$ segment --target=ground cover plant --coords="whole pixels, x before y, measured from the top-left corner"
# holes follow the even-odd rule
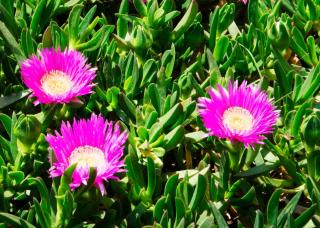
[[[208,0],[117,0],[0,0],[0,227],[275,227],[320,227],[320,73],[319,56],[320,0],[250,0],[246,1]]]

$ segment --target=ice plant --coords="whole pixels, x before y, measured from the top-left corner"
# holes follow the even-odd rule
[[[210,98],[200,98],[198,105],[200,114],[205,126],[208,130],[210,135],[228,139],[234,142],[242,142],[247,147],[256,144],[262,144],[265,138],[264,134],[271,133],[273,126],[276,122],[279,113],[268,99],[265,92],[260,91],[258,87],[251,85],[247,86],[247,82],[245,80],[239,87],[237,81],[233,83],[229,83],[228,90],[219,85],[217,86],[217,90],[212,88],[209,91]]]
[[[56,50],[53,48],[49,49],[45,48],[39,52],[39,59],[35,54],[28,59],[22,62],[21,67],[21,74],[23,82],[32,90],[31,96],[36,97],[35,105],[42,103],[46,104],[53,103],[67,103],[73,100],[77,100],[77,97],[91,93],[91,89],[94,85],[92,82],[96,75],[96,69],[87,64],[87,59],[80,52],[73,50],[69,50],[61,51],[60,49]]]
[[[95,186],[99,188],[102,194],[105,194],[105,188],[103,182],[112,179],[118,180],[118,177],[114,174],[126,171],[123,169],[124,163],[122,159],[124,146],[127,136],[126,132],[121,133],[119,125],[107,120],[104,120],[103,117],[93,114],[89,120],[82,119],[78,121],[74,120],[72,124],[63,122],[61,126],[61,135],[56,131],[56,136],[48,134],[46,137],[50,147],[53,151],[56,159],[49,171],[51,177],[57,177],[62,175],[67,168],[76,163],[76,167],[72,177],[72,181],[70,186],[73,190],[82,184],[86,185],[90,174],[90,167],[95,167],[97,174],[94,183]]]

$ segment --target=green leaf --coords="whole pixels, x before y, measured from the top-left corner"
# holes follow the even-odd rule
[[[302,85],[301,90],[300,88],[299,94],[297,98],[297,102],[306,100],[313,96],[318,90],[320,87],[320,76],[319,78],[320,70],[320,64],[318,64],[315,69],[314,67],[308,75],[306,80]]]
[[[316,47],[315,41],[313,36],[308,36],[307,40],[308,50],[308,51],[310,54],[311,59],[314,66],[316,66],[317,65],[319,61],[317,55],[317,45]]]
[[[285,223],[286,215],[288,214],[292,214],[294,211],[297,205],[302,194],[302,191],[301,191],[296,194],[295,195],[288,203],[285,207],[280,213],[277,219],[278,222],[277,223],[278,227]]]
[[[175,47],[173,43],[170,50],[166,50],[163,55],[161,59],[161,66],[165,68],[165,74],[166,78],[170,78],[172,74],[174,67],[175,61],[175,57],[176,53],[175,52]]]
[[[162,218],[166,205],[166,198],[167,197],[163,196],[156,202],[153,212],[153,215],[156,221],[161,222],[159,221],[163,219]]]
[[[208,134],[202,131],[198,131],[196,132],[192,132],[185,134],[185,139],[191,141],[189,142],[195,143],[201,141],[209,136],[208,135]]]
[[[238,206],[242,206],[251,204],[252,202],[255,198],[255,194],[256,194],[254,186],[253,186],[248,190],[250,191],[246,192],[244,196],[243,195],[240,199],[238,198],[232,198],[230,201],[232,205]]]
[[[207,212],[203,212],[200,216],[200,217],[197,221],[197,227],[201,228],[214,227],[214,219],[212,215],[211,214],[209,217]]]
[[[166,134],[164,139],[166,143],[164,147],[167,150],[165,151],[169,151],[173,149],[183,140],[184,136],[184,129],[181,125],[179,126],[178,126],[167,134]]]
[[[94,30],[96,26],[98,23],[103,24],[105,23],[105,21],[97,16],[90,24],[85,27],[83,32],[81,32],[79,31],[80,38],[78,38],[77,43],[79,46],[81,42],[83,42],[88,39],[88,37],[93,33],[91,32],[95,32]],[[110,25],[104,25],[99,29],[101,30],[105,28],[106,27],[113,27]],[[92,36],[96,35],[97,34],[93,34]],[[93,40],[93,39],[94,38],[90,39]],[[89,42],[88,40],[87,44]],[[79,30],[81,29],[80,27]]]
[[[79,35],[81,36],[87,29],[90,24],[90,23],[92,20],[96,11],[97,7],[96,5],[92,7],[87,13],[79,25]]]
[[[312,177],[308,177],[307,182],[306,181],[308,191],[311,197],[312,201],[317,203],[320,202],[320,189],[318,185],[314,179]],[[319,206],[319,204],[317,204],[318,210],[320,209]]]
[[[20,63],[21,62],[26,58],[24,54],[14,37],[10,32],[6,26],[1,20],[0,23],[0,34],[4,39],[8,45],[15,57],[17,61],[18,62]],[[3,106],[2,103],[9,103],[4,101],[3,101],[1,97],[0,98],[0,110]]]
[[[13,130],[11,130],[10,141],[10,150],[11,156],[15,162],[19,159],[16,159],[19,152],[17,146],[17,140]],[[17,118],[15,113],[12,114],[11,129],[14,129],[14,127],[17,121]],[[21,156],[21,154],[18,155]]]
[[[307,209],[296,218],[295,221],[296,227],[304,227],[311,219],[314,214],[315,214],[317,205],[315,204],[312,205],[312,206]]]
[[[165,12],[169,12],[173,10],[174,8],[174,1],[172,0],[165,0],[161,2],[161,7]]]
[[[150,59],[146,61],[146,62],[143,66],[143,74],[142,79],[141,86],[143,86],[150,83],[154,80],[155,80],[157,73],[158,70],[156,62],[154,59]],[[151,100],[152,102],[152,99]]]
[[[209,203],[210,207],[210,208],[217,222],[219,228],[227,228],[229,227],[224,218],[220,212],[212,202]]]
[[[197,81],[194,77],[193,74],[189,73],[186,75],[188,75],[190,79],[190,83],[191,82],[193,87],[194,87],[197,94],[197,96],[201,97],[205,97],[206,95],[206,94],[201,87]]]
[[[155,123],[151,128],[149,132],[149,143],[153,144],[153,143],[157,141],[161,135],[163,131],[163,127],[158,123]]]
[[[291,128],[291,132],[292,136],[297,137],[298,137],[299,132],[301,129],[301,125],[303,120],[304,114],[305,116],[306,109],[311,107],[311,103],[310,102],[306,102],[302,104],[297,111],[294,117]]]
[[[206,54],[209,66],[210,76],[210,84],[214,86],[218,81],[221,77],[221,74],[218,65],[213,56],[212,51],[211,53],[210,49],[206,49]]]
[[[119,17],[117,21],[117,35],[122,38],[126,38],[125,37],[128,31],[128,24],[127,20],[123,19],[124,18]],[[119,14],[128,14],[129,8],[129,1],[125,0],[122,0],[121,3],[119,10]]]
[[[249,22],[259,27],[259,20],[261,17],[260,9],[259,5],[259,1],[257,0],[250,0],[248,3],[248,11],[247,9],[248,18]]]
[[[296,43],[296,44],[301,50],[302,51],[306,51],[308,50],[303,36],[299,29],[297,27],[293,27],[292,30],[292,38]]]
[[[288,214],[290,213],[286,214],[286,218],[287,218],[286,222],[284,226],[286,228],[296,228],[295,220],[294,219],[292,215],[293,214]]]
[[[225,199],[229,199],[234,196],[234,195],[236,192],[241,186],[244,182],[243,178],[236,181],[237,182],[232,183],[231,187],[229,189],[227,193],[226,191],[225,198]]]
[[[180,225],[178,225],[184,217],[186,213],[186,210],[184,202],[181,198],[177,197],[175,197],[176,215],[175,219],[175,223],[174,227],[178,227]]]
[[[1,113],[0,114],[0,120],[2,123],[6,131],[9,136],[11,135],[11,118],[5,114]]]
[[[139,164],[138,163],[137,159],[135,158],[131,155],[127,155],[125,159],[126,168],[128,171],[128,175],[132,180],[134,183],[138,184],[141,188],[145,186],[144,180],[141,168]]]
[[[163,228],[167,228],[168,227],[169,219],[168,212],[169,211],[165,210],[162,215],[162,216],[160,220],[160,224]]]
[[[278,207],[280,196],[282,192],[282,190],[280,189],[276,189],[272,195],[268,203],[267,208],[267,221],[269,225],[277,226]]]
[[[37,228],[36,227],[27,221],[14,215],[8,213],[0,212],[0,216],[1,220],[8,224],[14,225],[18,227],[35,228]]]
[[[31,55],[35,52],[34,49],[33,40],[31,35],[28,29],[23,29],[21,33],[21,37],[22,47],[26,56],[30,56]]]
[[[80,16],[83,6],[81,5],[75,5],[72,9],[69,15],[68,21],[69,27],[69,39],[72,45],[76,44],[78,39],[77,39],[79,34],[79,30]]]
[[[12,94],[8,96],[0,97],[0,109],[4,108],[12,104],[29,95],[32,92],[29,90],[23,90],[25,91],[21,91],[14,94]],[[0,25],[1,27],[1,22]]]
[[[152,104],[158,113],[161,113],[161,100],[156,84],[153,83],[149,85],[148,90],[148,94]]]
[[[219,173],[219,185],[221,186],[224,191],[228,189],[228,184],[230,173],[230,163],[229,156],[225,153],[223,153],[223,155],[221,159],[221,165],[220,163],[221,169],[221,171]]]
[[[155,17],[158,15],[154,15],[157,13],[155,12],[160,12],[164,13],[164,10],[160,9],[157,11],[156,11],[158,7],[157,1],[152,0],[148,2],[147,10],[148,14],[147,12],[148,23],[151,25],[155,25],[154,24]]]
[[[89,173],[89,177],[86,185],[83,186],[83,184],[79,189],[78,188],[76,193],[75,195],[76,200],[77,198],[77,197],[81,196],[81,194],[87,191],[91,188],[95,181],[97,174],[97,172],[95,168],[94,167],[90,167]],[[68,197],[70,197],[69,195]]]
[[[250,169],[243,172],[239,173],[234,176],[238,177],[252,177],[262,175],[271,171],[271,170],[275,170],[280,164],[280,162],[276,162],[273,164],[264,164],[250,168]]]
[[[217,6],[212,14],[212,11],[210,14],[210,19],[209,42],[208,40],[209,45],[209,49],[206,50],[214,50],[215,48],[216,40],[216,36],[218,27],[219,19],[219,9]]]
[[[193,212],[199,204],[203,199],[204,198],[207,185],[206,178],[204,176],[200,175],[198,175],[198,178],[196,187],[190,202],[189,205],[189,207]]]
[[[150,157],[148,157],[147,160],[147,172],[148,178],[147,193],[150,198],[151,200],[156,187],[156,182],[155,165],[153,159]]]
[[[70,218],[74,209],[73,205],[74,203],[74,201],[72,193],[69,191],[67,191],[64,197],[63,202],[63,212],[64,210],[65,219],[66,221],[70,220]]]
[[[282,91],[282,95],[284,96],[290,93],[291,89],[291,86],[287,76],[288,75],[287,72],[289,71],[285,71],[286,67],[285,66],[280,63],[282,62],[276,61],[275,64],[275,70],[277,78],[277,80],[279,84]]]
[[[14,162],[14,158],[12,156],[10,152],[10,142],[4,138],[4,137],[0,135],[0,143],[1,147],[0,152],[2,152],[1,148],[2,149],[6,151],[8,152],[6,153],[5,153],[4,157],[5,159],[11,161],[9,162]]]
[[[155,122],[157,121],[158,117],[158,113],[156,111],[152,111],[147,118],[145,123],[145,127],[148,129],[150,129]]]
[[[188,177],[189,176],[185,175],[184,180],[180,182],[179,183],[176,188],[176,197],[180,197],[184,201],[186,205],[188,205],[191,199],[193,192],[194,191],[192,186],[188,181]]]
[[[58,196],[62,196],[63,195],[68,191],[70,190],[69,184],[71,183],[72,179],[72,175],[76,167],[76,164],[74,164],[72,165],[66,169],[60,180],[60,184],[58,190]]]
[[[5,24],[11,33],[16,37],[18,37],[19,29],[18,25],[17,25],[15,17],[13,13],[13,8],[12,11],[8,8],[12,8],[7,6],[10,4],[11,5],[10,3],[8,4],[5,3],[5,1],[2,2],[5,4],[0,3],[0,12],[2,13],[2,17],[3,19]],[[11,1],[6,1],[9,2]]]
[[[133,0],[133,3],[136,9],[141,16],[147,16],[148,12],[147,14],[147,8],[144,3],[143,0]]]
[[[10,178],[11,180],[12,178],[13,183],[11,184],[16,185],[17,185],[21,183],[25,177],[24,172],[20,171],[12,171],[8,172],[8,174]],[[0,163],[1,165],[1,161]]]
[[[119,96],[119,104],[120,106],[130,118],[133,121],[137,120],[136,119],[136,108],[133,102],[123,93],[122,92]]]
[[[84,43],[82,43],[75,45],[75,48],[80,51],[93,51],[99,48],[105,37],[106,37],[110,34],[111,34],[114,28],[113,26],[102,26],[98,31],[94,33],[93,37],[88,41]]]
[[[171,176],[170,177],[166,183],[164,191],[164,195],[166,195],[166,196],[175,192],[175,188],[176,188],[179,176],[178,174],[175,174]]]
[[[264,227],[263,214],[260,210],[257,210],[256,213],[255,221],[254,226],[254,228],[262,228]]]
[[[172,20],[177,17],[181,14],[179,11],[174,11],[167,13],[164,17],[164,18],[163,22],[166,23]]]
[[[233,22],[235,13],[235,4],[233,3],[229,4],[224,4],[222,8],[221,8],[219,12],[219,16],[218,31],[218,35],[219,35],[225,31],[230,25]]]
[[[35,198],[33,198],[33,200],[35,207],[36,215],[38,219],[38,221],[41,227],[45,228],[49,228],[53,226],[50,223],[51,220],[49,219],[47,215],[44,214],[49,212],[44,210],[43,210],[40,205],[37,199]]]
[[[186,227],[185,222],[185,218],[182,218],[178,224],[179,225],[174,226],[177,228],[185,228]]]
[[[44,182],[40,177],[36,178],[32,177],[29,177],[27,180],[27,181],[30,187],[31,186],[35,185],[41,196],[41,210],[42,210],[46,213],[50,213],[51,206],[50,205],[50,199],[49,192]]]
[[[175,123],[178,118],[183,112],[183,105],[182,107],[181,103],[179,103],[177,104],[169,110],[166,114],[159,118],[159,124],[164,128],[170,126]]]
[[[214,58],[218,63],[221,62],[227,51],[229,45],[229,41],[228,37],[224,36],[223,36],[219,38],[216,45],[214,49],[214,54],[213,52]]]
[[[31,34],[35,37],[40,31],[40,21],[43,16],[44,16],[43,13],[44,10],[47,2],[47,0],[41,0],[38,4],[33,14],[30,25]]]
[[[198,6],[196,1],[195,0],[191,0],[191,2],[186,12],[179,22],[173,30],[172,36],[171,38],[173,41],[178,40],[181,36],[191,25],[194,21],[195,18],[198,11]]]

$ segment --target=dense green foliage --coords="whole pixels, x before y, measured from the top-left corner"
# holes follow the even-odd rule
[[[143,226],[166,227],[225,227],[229,225],[241,227],[320,227],[320,71],[319,58],[320,0],[249,0],[247,6],[240,1],[188,0],[148,0],[147,4],[140,0],[99,0],[0,0],[0,226],[27,227],[138,227]],[[126,173],[119,174],[120,181],[106,182],[107,195],[102,197],[99,191],[91,186],[96,173],[92,170],[88,184],[71,192],[69,185],[74,166],[70,167],[62,178],[49,178],[48,171],[53,156],[45,139],[46,134],[60,128],[61,122],[75,118],[88,118],[92,112],[99,113],[111,120],[119,121],[129,134],[125,151]],[[197,111],[196,103],[198,98],[207,96],[207,89],[218,84],[225,86],[231,80],[248,81],[265,90],[281,112],[274,133],[269,135],[264,144],[248,149],[215,137],[207,137],[205,129]],[[98,70],[93,94],[79,98],[83,102],[61,105],[34,105],[28,96],[30,92],[21,81],[19,63],[44,47],[71,48],[81,51]]]

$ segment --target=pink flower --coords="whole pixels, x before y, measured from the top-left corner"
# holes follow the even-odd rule
[[[256,144],[263,144],[264,137],[263,134],[272,133],[273,127],[278,117],[279,113],[268,99],[266,93],[260,91],[258,87],[250,85],[248,86],[245,80],[238,88],[238,82],[236,81],[233,85],[230,81],[228,91],[219,85],[217,86],[217,90],[212,88],[208,91],[211,98],[200,98],[198,105],[200,114],[205,126],[208,130],[210,135],[216,136],[220,138],[226,138],[232,141],[242,142],[247,147]]]
[[[47,135],[46,138],[55,155],[56,161],[50,169],[49,172],[51,177],[57,177],[62,175],[67,168],[76,163],[77,165],[73,174],[70,186],[73,190],[82,184],[86,185],[89,178],[90,171],[90,167],[95,167],[97,174],[94,183],[95,186],[99,188],[102,194],[105,194],[105,188],[103,182],[112,179],[116,180],[120,179],[114,174],[121,172],[126,172],[123,168],[124,164],[124,160],[121,160],[127,136],[125,132],[120,133],[120,128],[118,124],[114,124],[110,121],[104,120],[103,117],[93,114],[89,120],[82,119],[78,121],[74,120],[72,124],[63,122],[61,128],[61,135],[56,131],[56,136],[51,135]]]
[[[63,51],[52,49],[44,49],[39,52],[40,59],[35,54],[28,59],[22,62],[21,67],[21,73],[23,82],[33,91],[31,96],[36,97],[35,105],[42,103],[46,104],[53,103],[67,103],[73,100],[77,100],[77,96],[85,95],[91,93],[91,89],[94,85],[92,82],[96,75],[96,69],[90,67],[90,65],[86,63],[87,59],[80,52],[73,50],[67,50]]]
[[[249,0],[243,0],[241,1],[245,4],[247,4],[247,1]]]

